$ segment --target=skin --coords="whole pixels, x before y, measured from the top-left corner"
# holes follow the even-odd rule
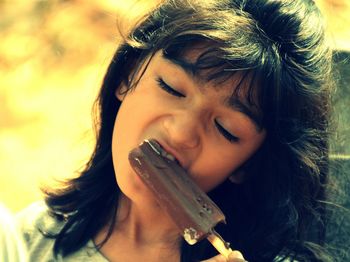
[[[179,261],[179,241],[181,237],[172,221],[159,207],[154,197],[131,168],[128,159],[128,153],[145,139],[154,138],[161,144],[166,151],[173,154],[204,191],[208,192],[228,178],[231,174],[255,153],[265,139],[265,130],[258,130],[252,120],[241,112],[225,106],[225,100],[232,92],[232,86],[236,86],[239,81],[238,75],[220,85],[220,89],[211,82],[204,82],[187,72],[182,68],[163,57],[161,52],[157,52],[150,62],[135,89],[122,95],[126,88],[122,85],[115,95],[122,103],[115,122],[112,145],[112,153],[117,182],[123,194],[121,198],[117,216],[118,223],[110,238],[100,251],[111,261],[173,261]],[[234,135],[239,140],[231,142],[221,133],[215,121],[228,132]],[[228,261],[242,261],[243,256],[235,250]],[[199,51],[194,51],[186,55],[189,62],[193,61],[198,55]],[[159,78],[177,93],[167,91],[158,83]],[[221,255],[205,261],[226,261]],[[102,239],[107,230],[102,230],[96,239],[96,243]],[[242,182],[239,177],[233,177],[232,181],[238,183]]]

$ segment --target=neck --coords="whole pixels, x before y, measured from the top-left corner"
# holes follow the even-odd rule
[[[155,203],[145,203],[139,205],[129,199],[122,193],[119,202],[116,224],[110,237],[102,247],[101,252],[111,261],[145,261],[144,257],[148,257],[147,261],[166,261],[179,261],[181,237],[174,223],[164,211]],[[108,231],[108,225],[95,237],[95,242],[98,244],[104,240]],[[128,253],[127,257],[123,256]],[[137,202],[142,203],[142,201]]]
[[[119,232],[129,239],[141,244],[144,243],[148,244],[161,243],[178,243],[180,236],[175,224],[165,212],[161,209],[157,203],[153,202],[149,204],[141,203],[143,204],[138,204],[131,201],[126,196],[122,194],[119,203],[116,226],[114,231]]]

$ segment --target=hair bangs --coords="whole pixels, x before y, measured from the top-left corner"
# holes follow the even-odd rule
[[[183,36],[171,42],[163,51],[164,56],[177,64],[187,68],[195,77],[205,82],[213,82],[218,89],[225,83],[234,79],[232,86],[231,98],[237,98],[258,115],[260,125],[262,126],[263,118],[262,105],[264,90],[264,84],[268,81],[265,79],[266,72],[272,70],[267,66],[276,63],[266,63],[266,59],[259,59],[268,55],[262,46],[255,45],[255,50],[254,55],[248,54],[238,47],[233,47],[229,48],[221,46],[217,43],[199,36],[192,36]],[[192,62],[188,57],[193,52],[199,52],[196,57]]]

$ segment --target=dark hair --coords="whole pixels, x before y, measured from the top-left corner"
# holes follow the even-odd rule
[[[96,147],[85,169],[78,178],[68,180],[60,190],[45,190],[46,202],[57,218],[63,218],[62,214],[67,214],[65,226],[55,237],[54,252],[66,255],[80,248],[106,224],[110,225],[110,234],[114,226],[120,190],[117,185],[112,162],[111,145],[114,123],[120,104],[114,95],[121,83],[133,88],[138,80],[133,78],[140,69],[159,50],[172,59],[180,59],[197,44],[203,44],[206,48],[194,64],[197,71],[206,70],[203,76],[209,81],[223,81],[237,72],[243,72],[251,84],[245,101],[261,110],[261,124],[267,131],[266,140],[256,154],[243,167],[250,177],[241,185],[225,182],[209,193],[212,198],[223,210],[227,217],[228,224],[217,229],[230,242],[233,248],[242,251],[248,261],[271,261],[277,257],[281,259],[287,257],[304,261],[327,261],[326,255],[322,257],[321,247],[324,243],[325,209],[324,205],[328,168],[328,136],[331,53],[325,42],[324,27],[320,13],[312,0],[229,0],[211,1],[169,0],[161,4],[141,20],[126,39],[119,46],[108,68],[96,103],[99,111]],[[191,247],[183,243],[181,261],[193,261],[211,256],[213,251],[205,241]],[[255,90],[259,91],[257,104],[251,97]]]

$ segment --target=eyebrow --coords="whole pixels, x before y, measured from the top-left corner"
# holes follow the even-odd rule
[[[174,58],[167,55],[166,53],[162,52],[162,57],[173,64],[177,66],[184,71],[189,75],[196,78],[200,79],[199,77],[198,70],[194,64],[192,63],[187,62],[187,61],[180,58]]]
[[[261,118],[246,105],[236,97],[232,96],[225,100],[225,105],[235,111],[238,111],[242,113],[248,117],[251,120],[255,127],[258,133],[259,132],[260,133],[263,129]]]
[[[235,96],[231,96],[224,100],[225,101],[224,105],[232,110],[241,112],[243,114],[249,118],[254,125],[258,133],[259,132],[260,133],[263,129],[261,118],[246,105],[236,97]],[[203,81],[203,79],[199,77],[198,70],[195,65],[184,60],[180,58],[175,58],[168,56],[163,52],[162,55],[163,58],[170,62],[184,71],[186,74],[195,78],[198,80]]]

